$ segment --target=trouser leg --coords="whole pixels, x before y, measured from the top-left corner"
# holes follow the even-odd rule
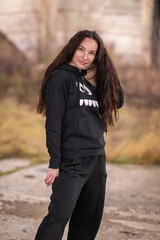
[[[82,172],[81,165],[79,162],[73,161],[75,162],[69,162],[64,163],[61,164],[61,167],[59,177],[56,178],[54,184],[53,182],[52,188],[53,192],[51,196],[51,200],[50,204],[48,208],[48,215],[45,217],[40,225],[36,235],[35,240],[61,240],[63,235],[64,229],[68,221],[71,216],[76,203],[78,197],[82,187],[81,181],[81,177],[80,176]]]
[[[106,166],[105,155],[101,155],[100,157],[99,155],[93,170],[92,173],[87,181],[84,185],[82,189],[73,212],[69,225],[68,239],[66,240],[91,240],[95,239],[95,237],[99,228],[102,216],[104,204],[105,194],[105,187],[107,174],[106,173]]]

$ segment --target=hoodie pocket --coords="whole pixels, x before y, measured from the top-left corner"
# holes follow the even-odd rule
[[[104,136],[103,136],[105,129],[105,124],[103,120],[100,118],[91,116],[93,117],[91,118],[88,117],[86,118],[79,119],[77,128],[76,129],[74,132],[74,144],[78,147],[85,148],[100,147],[104,146]]]

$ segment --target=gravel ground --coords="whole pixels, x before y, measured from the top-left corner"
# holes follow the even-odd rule
[[[108,176],[107,180],[106,197],[103,218],[96,240],[160,240],[160,166],[145,166],[131,165],[119,166],[107,164],[107,168]],[[48,164],[42,164],[40,165],[28,168],[0,177],[0,240],[33,240],[38,227],[44,215],[47,214],[47,209],[49,202],[49,197],[51,193],[51,188],[45,186],[44,181]],[[11,171],[7,158],[0,167],[1,172],[6,160],[6,166],[8,165]],[[66,228],[63,240],[66,240],[67,230],[67,226]],[[22,166],[24,165],[22,160],[18,160],[18,166],[21,166],[20,161],[22,161]],[[16,169],[14,165],[12,169]]]

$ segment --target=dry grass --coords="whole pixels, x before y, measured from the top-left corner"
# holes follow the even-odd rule
[[[108,129],[106,149],[107,161],[122,163],[130,162],[135,163],[160,163],[160,148],[159,144],[160,140],[160,123],[159,118],[160,114],[160,110],[156,109],[157,110],[129,106],[126,104],[120,111],[120,119],[116,127],[112,129]],[[31,163],[34,164],[44,162],[48,162],[49,156],[47,152],[44,123],[44,119],[36,114],[36,110],[23,103],[19,104],[16,100],[12,98],[4,99],[0,104],[0,130],[1,134],[0,143],[0,159],[14,157],[27,158],[31,159]]]
[[[140,107],[138,108],[134,106],[129,106],[125,105],[125,107],[120,110],[120,119],[117,125],[114,129],[109,129],[108,134],[106,138],[106,151],[108,160],[110,161],[122,163],[125,162],[140,163],[153,164],[151,163],[160,164],[160,122],[159,118],[160,114],[160,109],[148,109]]]
[[[45,142],[44,121],[41,117],[37,115],[35,109],[31,109],[28,105],[22,104],[18,104],[16,100],[12,98],[8,99],[4,99],[0,104],[0,130],[1,134],[0,143],[0,158],[20,157],[21,158],[31,158],[32,163],[43,162],[49,158],[46,151]]]

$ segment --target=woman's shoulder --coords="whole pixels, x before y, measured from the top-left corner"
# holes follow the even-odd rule
[[[69,87],[70,83],[70,78],[68,78],[68,76],[62,69],[58,69],[56,70],[52,73],[50,75],[47,81],[47,85],[51,87],[53,86],[56,87],[54,86],[65,87]]]
[[[61,80],[66,79],[66,76],[63,70],[62,69],[58,69],[56,70],[50,74],[49,79],[56,79]]]
[[[55,70],[53,73],[51,73],[48,79],[48,81],[52,81],[57,82],[55,81],[63,82],[68,80],[66,79],[68,79],[66,74],[64,73],[65,72],[60,69]]]

